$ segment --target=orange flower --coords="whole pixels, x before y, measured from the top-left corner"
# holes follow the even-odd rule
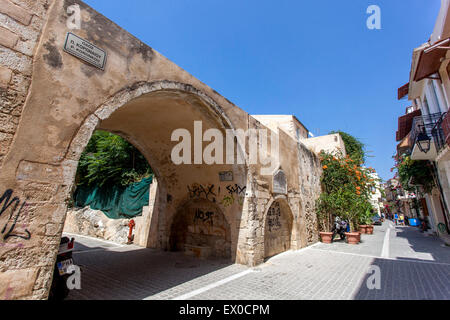
[[[326,165],[324,165],[323,168],[325,170],[329,167]]]

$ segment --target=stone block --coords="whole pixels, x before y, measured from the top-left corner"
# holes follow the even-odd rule
[[[0,12],[1,12],[7,15],[17,21],[26,26],[30,24],[32,16],[28,11],[10,1],[11,0],[0,0]]]
[[[0,87],[4,88],[8,88],[7,87],[11,80],[12,76],[12,72],[10,69],[0,66]]]
[[[12,2],[18,6],[19,6],[29,12],[32,12],[33,14],[38,16],[42,18],[45,17],[46,14],[50,6],[51,0],[9,0]]]
[[[27,56],[3,46],[0,46],[0,64],[10,69],[15,70],[22,73],[26,75],[31,75],[32,71],[32,61],[31,57]]]
[[[8,151],[10,146],[13,139],[13,135],[12,134],[0,132],[0,153],[1,155],[5,155]]]
[[[19,165],[16,174],[17,179],[20,180],[33,181],[53,183],[61,181],[62,177],[62,171],[60,166],[56,166],[48,164],[44,164],[27,161],[22,161]],[[1,114],[0,117],[1,120]]]
[[[14,49],[17,43],[18,43],[19,37],[15,34],[7,29],[0,27],[0,45],[2,45],[9,48]]]
[[[4,114],[0,114],[0,129],[2,132],[9,133],[15,133],[17,125],[19,120],[15,117],[10,115]]]
[[[35,283],[38,272],[38,268],[30,268],[32,269],[14,270],[9,270],[5,272],[0,273],[0,299],[5,300],[13,300],[20,299],[31,294]]]

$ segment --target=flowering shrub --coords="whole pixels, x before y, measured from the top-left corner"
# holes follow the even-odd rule
[[[402,188],[407,191],[415,191],[415,185],[421,185],[425,193],[430,193],[435,185],[433,178],[433,173],[428,161],[418,161],[412,160],[410,156],[405,154],[398,157],[395,157],[396,163],[394,168],[392,168],[392,171],[397,170],[396,178],[398,177]]]
[[[370,175],[376,171],[372,168],[364,168],[362,161],[354,160],[348,156],[344,158],[341,153],[333,154],[322,152],[320,158],[322,164],[323,172],[321,180],[322,193],[316,205],[321,230],[328,231],[331,229],[331,220],[333,214],[349,221],[351,226],[352,232],[356,230],[359,223],[367,223],[369,216],[368,212],[371,212],[372,206],[369,200],[376,185],[376,180]]]

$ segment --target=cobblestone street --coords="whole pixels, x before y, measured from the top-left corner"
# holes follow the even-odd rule
[[[289,251],[270,259],[264,264],[254,269],[221,261],[198,260],[179,253],[163,252],[131,246],[122,246],[76,235],[77,244],[74,255],[75,263],[82,266],[82,290],[70,292],[69,299],[141,299],[246,300],[304,300],[327,299],[361,300],[370,299],[411,299],[415,300],[436,299],[450,299],[450,247],[446,247],[441,240],[420,233],[417,228],[395,226],[389,221],[382,226],[376,226],[374,235],[363,235],[361,244],[354,247],[340,241],[330,245],[320,243],[299,251]],[[367,279],[372,275],[368,272],[374,266],[380,267],[381,275],[381,289],[368,290]]]

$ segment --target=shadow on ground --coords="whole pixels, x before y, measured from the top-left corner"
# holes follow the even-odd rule
[[[118,247],[113,245],[89,246],[77,242],[73,256],[75,264],[81,266],[82,270],[81,281],[82,290],[75,290],[70,292],[68,300],[140,300],[160,294],[155,299],[165,299],[183,294],[182,289],[178,289],[165,295],[165,291],[206,275],[210,275],[216,273],[231,273],[226,268],[234,264],[228,261],[218,260],[202,260],[184,255],[178,252],[164,252],[156,250],[136,247]],[[197,285],[203,285],[201,279]]]
[[[450,248],[442,246],[442,242],[435,237],[424,236],[417,228],[411,227],[396,227],[397,238],[401,243],[399,251],[394,253],[395,259],[373,259],[371,266],[376,268],[367,273],[354,297],[357,300],[450,300]],[[378,267],[380,277],[379,288],[374,287],[376,283],[375,271]]]

